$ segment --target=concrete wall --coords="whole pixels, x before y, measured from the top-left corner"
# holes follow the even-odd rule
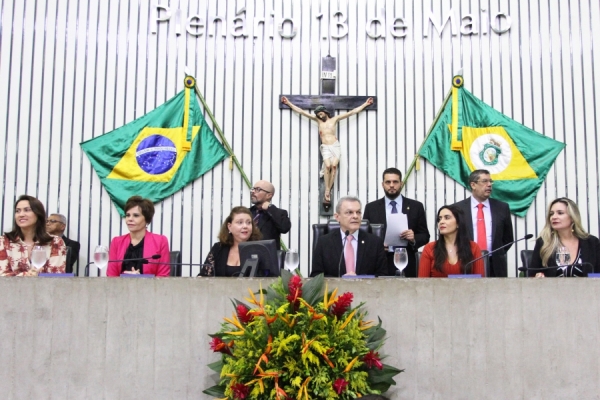
[[[166,399],[207,398],[200,391],[214,384],[214,375],[205,366],[218,358],[209,350],[207,334],[218,330],[223,317],[232,314],[230,298],[242,299],[249,288],[255,290],[269,280],[183,278],[157,279],[30,279],[0,278],[0,392],[5,399]],[[387,394],[394,399],[502,399],[597,398],[600,391],[600,350],[597,345],[600,333],[600,282],[593,279],[509,279],[466,280],[432,279],[407,280],[383,279],[360,281],[330,280],[328,286],[355,293],[355,301],[366,301],[370,316],[382,318],[389,337],[383,352],[389,355],[387,363],[407,370]]]

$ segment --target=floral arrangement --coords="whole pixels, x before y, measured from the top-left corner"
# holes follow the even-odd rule
[[[303,284],[300,277],[282,269],[282,276],[266,290],[261,289],[255,294],[249,289],[250,297],[246,299],[252,306],[233,300],[235,311],[231,318],[226,318],[219,332],[212,335],[211,349],[221,354],[221,359],[208,367],[220,374],[219,384],[207,389],[203,393],[222,399],[277,399],[281,400],[336,399],[355,399],[367,394],[382,394],[394,383],[393,377],[403,371],[383,363],[379,351],[384,342],[386,332],[381,326],[381,319],[376,326],[372,321],[365,321],[366,311],[361,310],[364,303],[352,308],[353,294],[348,292],[338,296],[336,289],[329,293],[322,274]]]

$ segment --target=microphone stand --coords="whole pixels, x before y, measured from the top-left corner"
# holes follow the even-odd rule
[[[494,253],[506,247],[518,242],[522,240],[527,240],[533,238],[533,234],[527,234],[522,238],[515,240],[497,248],[483,255],[472,260],[466,264],[465,265],[463,270],[465,275],[467,270],[467,266],[486,257],[489,257]],[[485,274],[487,278],[487,271],[485,271]]]
[[[343,240],[342,252],[341,252],[338,265],[338,277],[341,277],[341,266],[342,258],[344,254],[347,238],[350,234],[349,230],[347,230],[343,233],[345,233],[345,236]]]

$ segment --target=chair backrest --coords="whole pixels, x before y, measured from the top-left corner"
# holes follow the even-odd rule
[[[483,277],[481,278],[490,276],[490,262],[489,257],[485,257],[483,258],[484,264],[484,276],[481,276]],[[490,252],[488,250],[484,250],[480,252],[482,256],[486,255]]]
[[[312,224],[313,234],[313,253],[314,253],[318,239],[322,236],[328,233],[332,230],[340,228],[339,222],[334,219],[330,219],[327,223],[323,224]],[[368,220],[364,219],[361,221],[361,225],[359,229],[365,232],[370,233],[376,234],[383,238],[383,224],[370,224]]]
[[[523,266],[523,267],[528,268],[530,267],[533,253],[533,250],[521,250],[520,255]],[[517,267],[516,265],[516,276],[519,277],[518,265]],[[529,276],[528,271],[525,271],[524,276]]]
[[[182,259],[181,255],[181,251],[170,251],[170,276],[175,277],[181,277],[182,275],[182,266],[180,265],[182,261],[180,260]]]
[[[71,256],[72,250],[70,246],[66,246],[66,265],[65,272],[67,273],[71,273],[73,272],[72,267],[70,262],[71,260]]]

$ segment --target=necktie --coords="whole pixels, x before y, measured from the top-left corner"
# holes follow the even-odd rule
[[[354,252],[352,244],[352,240],[354,240],[354,237],[352,235],[348,235],[346,240],[345,249],[345,255],[344,253],[345,259],[346,273],[355,273],[355,259]]]
[[[257,225],[259,222],[262,211],[263,210],[257,210],[255,215],[253,219],[255,225]]]
[[[485,219],[484,215],[483,210],[484,205],[480,202],[477,207],[478,207],[477,218],[477,243],[482,251],[487,249],[487,236],[486,232]]]
[[[398,203],[393,200],[389,202],[392,207],[391,213],[394,214],[398,213],[398,211],[396,207],[397,204]]]

